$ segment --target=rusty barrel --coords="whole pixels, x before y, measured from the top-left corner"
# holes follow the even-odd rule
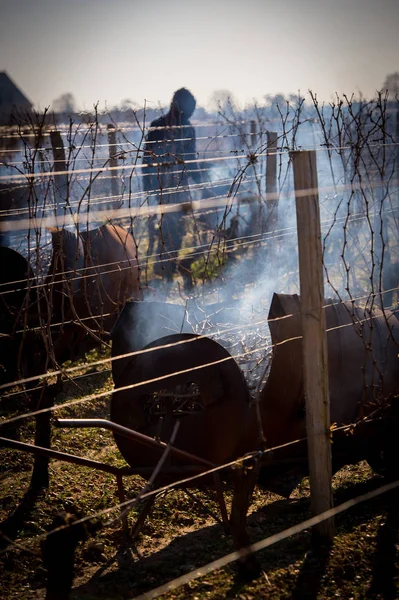
[[[331,423],[337,425],[350,424],[389,404],[390,400],[399,393],[399,321],[393,313],[376,309],[372,311],[349,302],[335,303],[326,300],[325,308],[327,339]],[[269,313],[269,325],[274,349],[269,376],[260,396],[262,424],[268,447],[273,447],[306,437],[306,423],[303,372],[302,343],[302,332],[299,297],[295,295],[274,294]],[[258,437],[258,428],[253,408],[249,413],[244,433],[236,449],[236,456],[255,448]],[[274,456],[285,460],[296,459],[300,453],[306,452],[306,444],[288,447]]]
[[[349,423],[358,418],[366,415],[399,392],[399,322],[393,313],[375,308],[372,311],[349,302],[335,303],[326,300],[325,306],[331,415],[331,422]],[[302,333],[300,310],[300,301],[298,295],[282,295],[274,294],[269,314],[269,323],[273,343],[275,347],[270,375],[262,394],[262,402],[266,405],[282,405],[290,411],[295,410],[303,404]]]
[[[31,326],[37,324],[37,316],[36,281],[32,270],[27,260],[19,252],[4,246],[0,246],[0,384],[8,383],[18,378],[21,361],[33,362],[30,358],[34,357],[33,344],[29,345],[33,336],[27,329],[27,325]],[[25,352],[20,352],[23,346]],[[25,375],[28,370],[24,369]]]
[[[174,446],[216,465],[231,459],[248,410],[249,398],[246,382],[238,365],[226,349],[210,338],[188,332],[190,319],[185,321],[185,308],[171,305],[159,306],[160,303],[141,303],[129,303],[111,334],[113,342],[113,356],[141,350],[138,354],[113,361],[113,375],[115,387],[111,403],[111,420],[119,424],[165,442],[169,441],[175,421],[179,420],[180,424]],[[115,439],[119,449],[126,460],[132,467],[155,467],[161,456],[162,449],[148,448],[115,434]],[[188,331],[164,336],[148,341],[152,336],[152,332],[163,331],[163,327],[158,328],[155,321],[173,331],[175,327]],[[185,464],[181,458],[171,455],[167,466],[174,467]],[[179,479],[178,472],[173,478]]]

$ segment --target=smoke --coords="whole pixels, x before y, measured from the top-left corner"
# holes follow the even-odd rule
[[[181,304],[192,296],[201,304],[233,300],[242,302],[243,318],[255,310],[264,310],[270,303],[273,293],[299,293],[295,196],[292,167],[287,149],[316,149],[320,208],[324,252],[326,296],[339,296],[344,299],[361,296],[370,292],[370,277],[373,283],[373,290],[378,291],[382,278],[385,288],[397,286],[397,265],[399,261],[397,240],[398,222],[397,218],[398,200],[391,191],[398,185],[389,182],[393,172],[393,155],[382,147],[341,148],[363,140],[358,133],[344,134],[344,114],[333,120],[333,109],[327,108],[323,114],[324,124],[308,106],[306,118],[296,118],[295,106],[286,122],[284,114],[270,124],[266,108],[229,116],[236,121],[221,120],[218,125],[197,127],[197,149],[199,160],[215,156],[215,161],[203,163],[205,189],[194,188],[175,196],[184,199],[199,199],[214,196],[226,198],[220,209],[209,211],[208,225],[215,230],[222,224],[226,234],[238,239],[226,240],[223,267],[211,282],[200,283],[194,292],[187,293],[163,282],[151,298]],[[68,193],[69,211],[87,213],[87,229],[101,224],[91,219],[90,210],[103,208],[111,191],[111,177],[89,173],[74,177],[72,167]],[[106,130],[92,128],[76,135],[71,146],[71,164],[82,169],[105,163],[109,157]],[[278,194],[277,219],[270,215],[265,193],[266,185],[265,127],[271,127],[278,134]],[[136,207],[142,202],[142,179],[145,173],[135,170],[118,173],[122,205]],[[38,217],[58,211],[56,186],[51,181],[48,190],[36,188],[34,205],[26,200],[20,205]],[[136,127],[117,135],[116,154],[124,148],[140,148],[140,130]],[[27,231],[2,237],[10,245],[35,261],[36,254],[27,248]],[[137,235],[139,259],[145,254],[146,221],[131,220],[130,224]],[[259,203],[266,219],[257,238],[252,231],[254,210]],[[42,169],[47,170],[53,159],[51,145],[46,141],[47,146],[41,151]],[[32,246],[38,241],[42,249],[49,241],[49,235],[38,227],[37,234],[29,239]],[[134,161],[134,154],[121,155],[117,164],[122,165]],[[250,136],[250,119],[257,118],[257,136]],[[94,143],[96,148],[95,161],[90,150],[78,150],[82,140],[89,149]],[[248,168],[248,157],[252,152],[261,154]],[[13,158],[24,158],[24,147]],[[201,243],[210,240],[201,232]],[[378,172],[379,164],[385,166],[382,175]],[[326,145],[326,130],[332,144]]]

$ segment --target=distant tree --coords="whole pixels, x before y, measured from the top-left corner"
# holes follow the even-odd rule
[[[52,104],[54,112],[63,113],[72,113],[76,112],[76,102],[74,97],[72,93],[65,93],[61,95],[61,96],[54,100]]]
[[[394,72],[396,73],[388,74],[386,77],[383,84],[383,90],[388,90],[389,94],[393,97],[396,97],[399,93],[399,72]]]
[[[134,111],[138,109],[139,107],[138,103],[132,100],[128,99],[124,99],[120,104],[120,110],[123,111],[134,110]]]
[[[280,114],[279,109],[284,112],[287,105],[287,101],[284,95],[280,93],[274,95],[269,94],[264,96],[266,103],[266,108],[270,117],[273,118],[279,118]]]
[[[213,92],[208,103],[208,107],[211,112],[221,112],[224,114],[228,114],[234,112],[236,108],[236,101],[231,91],[225,89],[221,89]]]

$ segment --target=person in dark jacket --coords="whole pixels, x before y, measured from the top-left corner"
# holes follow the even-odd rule
[[[202,179],[198,162],[186,163],[197,159],[195,130],[189,120],[195,109],[196,101],[194,97],[188,89],[182,88],[174,93],[168,113],[161,117],[151,122],[144,149],[143,164],[147,166],[143,171],[143,187],[147,193],[149,205],[163,205],[186,202],[188,195],[186,188],[191,178],[195,183],[201,183]],[[156,254],[158,259],[154,266],[154,272],[160,274],[164,272],[167,279],[171,280],[178,266],[182,270],[182,265],[178,263],[177,257],[185,232],[181,211],[162,213],[160,217],[156,216],[149,219],[149,244],[148,255],[154,251],[156,237],[158,237]],[[157,221],[159,225],[159,231],[155,232]]]

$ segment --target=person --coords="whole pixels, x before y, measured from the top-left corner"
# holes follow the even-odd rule
[[[189,120],[195,109],[196,101],[191,92],[183,86],[174,93],[169,110],[166,114],[151,122],[144,148],[143,161],[143,187],[147,195],[149,205],[163,205],[187,202],[186,187],[191,179],[196,183],[203,182],[198,162],[186,164],[188,160],[197,159],[195,130]],[[156,237],[157,241],[156,253],[160,259],[154,265],[154,273],[159,274],[165,273],[166,279],[171,280],[178,267],[186,283],[192,275],[187,273],[187,261],[178,261],[178,255],[185,233],[181,211],[163,213],[149,219],[149,255],[153,254]],[[156,231],[157,221],[159,226],[159,235]]]

